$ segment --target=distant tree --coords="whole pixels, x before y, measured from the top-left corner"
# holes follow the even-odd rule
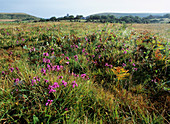
[[[72,15],[71,15],[67,18],[71,21],[74,20],[74,16]]]
[[[57,21],[57,18],[56,17],[52,17],[48,20],[53,21]]]
[[[102,14],[101,19],[106,20],[108,19],[108,16],[103,15]]]
[[[169,18],[170,20],[170,14],[167,14],[163,16],[165,18]]]
[[[74,21],[79,21],[83,16],[84,15],[77,15],[74,19],[76,20]]]

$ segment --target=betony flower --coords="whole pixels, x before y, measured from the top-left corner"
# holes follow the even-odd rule
[[[43,80],[47,83],[50,81],[45,79]]]
[[[49,105],[50,106],[52,104],[53,100],[49,100],[48,98],[46,105],[46,106]]]
[[[105,66],[109,66],[108,63],[105,63]]]
[[[122,52],[125,54],[128,52],[126,51]]]
[[[58,83],[56,82],[54,82],[53,88],[55,88],[59,87]]]
[[[12,67],[9,69],[12,73],[14,70],[14,68]]]
[[[69,60],[69,57],[66,57],[67,60]]]
[[[82,53],[86,52],[85,51],[85,49],[83,47]]]
[[[58,76],[57,80],[58,79],[63,79],[63,76]]]
[[[67,83],[67,81],[66,83],[63,79],[62,83],[66,88]]]
[[[74,81],[72,82],[73,88],[76,86],[78,87],[78,83],[77,85],[76,81]]]
[[[124,63],[121,65],[124,67],[127,65]]]

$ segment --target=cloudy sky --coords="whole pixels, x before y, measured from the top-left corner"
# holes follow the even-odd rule
[[[54,16],[58,17],[65,16],[67,13],[71,15],[78,15],[80,14],[86,16],[97,13],[106,12],[129,12],[134,13],[138,12],[165,13],[170,13],[170,0],[0,0],[0,12],[16,12],[25,13],[40,17],[48,18]]]

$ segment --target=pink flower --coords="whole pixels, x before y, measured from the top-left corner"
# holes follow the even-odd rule
[[[82,53],[86,52],[85,51],[85,49],[83,47]]]
[[[137,68],[134,68],[135,71],[137,71]]]
[[[14,68],[12,67],[9,69],[12,73],[14,70]]]
[[[88,40],[85,36],[85,40],[88,41]]]
[[[47,83],[50,81],[45,79],[43,80]]]
[[[69,60],[69,57],[66,57],[67,60]]]
[[[63,79],[63,76],[58,76],[57,80],[58,79]]]
[[[109,68],[112,68],[113,66],[114,65],[109,65]]]
[[[49,100],[48,98],[46,105],[47,107],[47,105],[51,105],[53,101],[54,100]]]
[[[66,62],[67,65],[69,65],[69,62]]]
[[[58,83],[56,82],[54,82],[53,88],[55,88],[59,87]]]
[[[47,53],[43,53],[44,56],[49,56],[49,54]]]
[[[132,62],[131,58],[130,60],[129,58],[129,62]]]
[[[43,62],[46,63],[46,58],[43,58]]]
[[[121,65],[124,67],[127,65],[124,63]]]
[[[135,66],[134,62],[132,65]]]
[[[74,81],[72,82],[73,88],[76,86],[78,87],[78,83],[77,85],[76,81]]]
[[[5,75],[5,72],[3,70],[2,73],[3,74]]]
[[[73,57],[76,59],[78,59],[78,56],[76,55]]]
[[[50,63],[50,59],[48,59],[47,58],[46,63]]]
[[[35,79],[31,79],[32,86],[34,86],[34,84],[38,85],[37,84]]]
[[[128,51],[124,51],[124,54],[128,53],[126,52]]]
[[[109,66],[107,62],[105,65],[105,66]]]
[[[66,88],[67,83],[67,81],[66,83],[63,79],[62,83]]]

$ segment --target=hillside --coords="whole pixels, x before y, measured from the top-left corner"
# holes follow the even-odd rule
[[[17,20],[15,19],[20,20],[36,20],[40,18],[27,14],[23,13],[0,13],[0,19],[13,19]]]
[[[109,15],[113,15],[118,18],[125,16],[131,16],[129,15],[134,16],[138,16],[142,18],[142,17],[146,17],[150,15],[157,16],[162,16],[168,13],[98,13],[96,14],[91,14],[94,15],[99,15],[100,16],[105,15],[105,16]],[[91,16],[90,14],[89,16]]]

